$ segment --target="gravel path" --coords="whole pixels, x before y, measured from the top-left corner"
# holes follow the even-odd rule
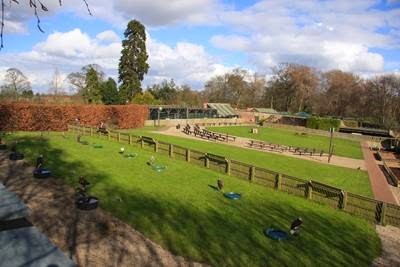
[[[328,163],[328,156],[317,156],[301,155],[295,154],[291,152],[281,152],[269,150],[265,150],[255,149],[248,146],[251,140],[247,138],[237,137],[235,142],[211,141],[183,133],[181,130],[178,130],[174,127],[168,127],[164,129],[152,133],[162,134],[180,137],[191,139],[200,140],[206,142],[219,143],[258,151],[283,155],[293,157],[300,159],[308,160],[326,164],[356,169],[366,170],[366,166],[364,160],[354,159],[332,155],[330,163]]]
[[[7,159],[6,155],[3,151],[0,155],[0,181],[11,191],[16,192],[32,211],[28,220],[42,232],[69,257],[73,259],[79,266],[164,266],[204,266],[201,264],[188,261],[181,257],[175,256],[145,237],[133,228],[100,209],[93,211],[81,211],[75,208],[74,201],[74,190],[60,181],[53,179],[40,180],[32,178],[33,168],[25,165],[22,161],[12,162]]]
[[[380,266],[389,267],[400,267],[400,229],[392,226],[377,226],[376,228],[377,232],[380,237],[382,245],[382,254],[379,258],[375,259],[372,266],[376,267]]]

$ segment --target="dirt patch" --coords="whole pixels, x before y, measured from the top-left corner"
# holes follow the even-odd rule
[[[188,261],[182,257],[173,255],[141,234],[130,226],[115,218],[106,212],[99,209],[92,211],[80,211],[74,207],[75,192],[72,188],[55,179],[40,180],[32,178],[33,167],[26,166],[23,162],[12,162],[7,159],[5,153],[0,153],[0,181],[11,191],[16,192],[32,211],[28,220],[42,232],[69,257],[73,259],[79,266],[205,266],[198,263]]]
[[[400,267],[400,229],[392,226],[376,226],[376,230],[380,237],[382,245],[382,253],[379,258],[375,259],[372,266]]]

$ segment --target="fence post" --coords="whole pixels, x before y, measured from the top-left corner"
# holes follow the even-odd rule
[[[118,132],[118,142],[120,142],[120,132]]]
[[[252,182],[254,180],[255,176],[255,167],[253,166],[252,165],[249,169],[249,181]]]
[[[129,145],[132,145],[132,137],[129,133],[128,137],[128,141]]]
[[[144,146],[144,141],[142,137],[140,137],[141,139],[140,138],[141,148],[145,147]]]
[[[228,176],[229,174],[230,176],[231,170],[231,163],[229,159],[226,159],[226,170],[225,170]]]
[[[208,168],[209,168],[209,160],[206,154],[205,157],[205,167]]]
[[[173,144],[169,144],[169,155],[172,159],[174,152],[174,148]]]
[[[275,189],[279,191],[280,189],[281,191],[282,176],[282,175],[278,173],[277,175],[276,173],[275,182]]]
[[[158,150],[158,141],[155,141],[154,146],[154,150],[157,154]]]
[[[381,210],[380,208],[379,224],[384,225],[386,224],[385,220],[386,214],[387,204],[384,202],[379,202],[381,203],[377,203],[377,207],[380,206]]]
[[[343,190],[342,190],[339,197],[339,209],[344,210],[346,209],[347,203],[347,192]]]
[[[111,140],[111,134],[109,130],[108,133],[108,140]]]
[[[312,185],[312,181],[310,181],[306,184],[308,185],[304,188],[306,188],[306,193],[305,191],[307,199],[312,199],[312,192],[313,190]]]
[[[190,162],[190,150],[188,149],[186,149],[186,161],[189,162]]]

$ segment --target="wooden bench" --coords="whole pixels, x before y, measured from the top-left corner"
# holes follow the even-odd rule
[[[98,128],[97,133],[106,134],[107,134],[110,132],[104,127],[100,128]]]
[[[138,141],[138,142],[142,142],[150,144],[155,144],[158,142],[153,138],[145,136],[141,136],[141,137]]]

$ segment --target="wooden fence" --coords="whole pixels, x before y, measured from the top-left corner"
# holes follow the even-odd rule
[[[329,137],[331,132],[322,130],[303,127],[301,126],[297,126],[289,125],[274,123],[264,123],[263,127],[266,127],[284,129],[295,131],[302,132],[309,134],[324,136]],[[356,141],[364,141],[364,140],[376,142],[380,142],[384,139],[388,139],[386,138],[377,137],[361,135],[356,135],[348,133],[343,133],[336,131],[334,133],[334,138],[339,138],[351,140]]]
[[[166,155],[172,158],[184,161],[202,167],[208,168],[218,172],[222,173],[273,189],[314,201],[362,218],[372,223],[387,224],[400,227],[400,207],[370,198],[344,191],[344,190],[311,180],[307,180],[279,173],[245,163],[229,159],[225,157],[202,152],[160,141],[154,139],[149,137],[133,135],[116,131],[110,131],[106,134],[96,133],[95,129],[88,127],[69,126],[68,130],[77,134],[95,136],[108,140],[118,141],[118,142],[131,145],[146,150]]]

